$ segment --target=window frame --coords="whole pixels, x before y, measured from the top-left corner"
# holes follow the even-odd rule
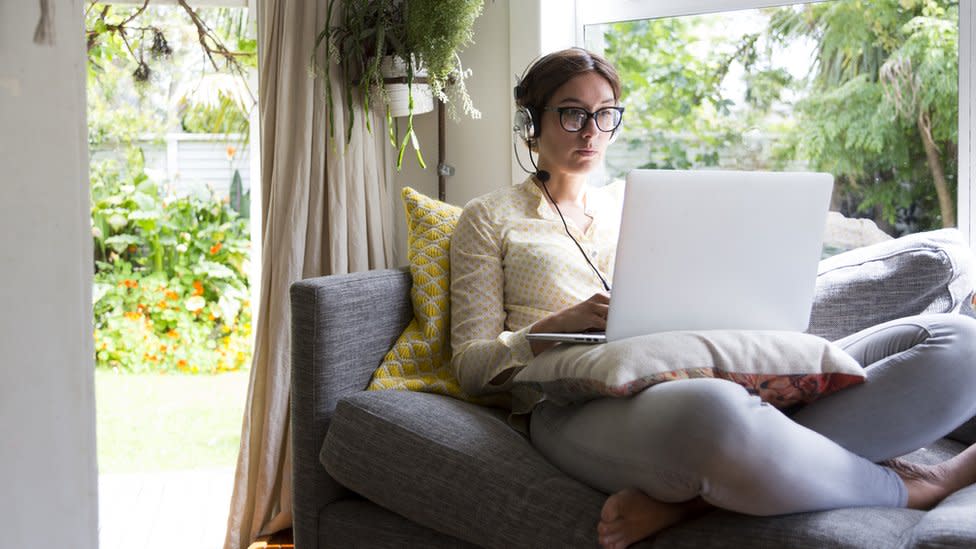
[[[959,8],[959,118],[957,219],[958,227],[971,248],[976,250],[976,224],[974,218],[976,211],[976,172],[972,164],[976,154],[976,140],[972,134],[976,124],[976,97],[972,90],[976,60],[976,42],[973,38],[976,27],[976,9],[973,1],[960,0]],[[584,26],[594,24],[601,24],[642,19],[683,16],[809,3],[809,0],[685,0],[681,3],[658,1],[636,0],[575,0],[575,44],[584,46]]]

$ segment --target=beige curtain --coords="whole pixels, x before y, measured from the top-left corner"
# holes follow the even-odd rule
[[[261,151],[262,261],[259,305],[254,354],[239,456],[224,549],[246,549],[255,538],[290,527],[292,494],[289,406],[290,382],[290,319],[289,286],[293,281],[320,275],[389,267],[394,264],[392,239],[391,154],[384,140],[383,117],[372,115],[373,135],[364,130],[362,110],[357,111],[357,125],[348,144],[343,133],[334,142],[328,139],[322,79],[311,77],[310,59],[317,33],[324,23],[328,0],[265,0],[258,3],[260,145]],[[343,129],[348,115],[338,101],[335,127]],[[334,94],[342,98],[338,84],[333,81]]]

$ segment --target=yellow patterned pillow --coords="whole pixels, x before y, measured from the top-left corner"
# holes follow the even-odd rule
[[[450,366],[449,332],[450,328],[450,264],[449,253],[451,236],[461,212],[461,208],[432,199],[406,186],[402,193],[408,229],[408,259],[413,282],[411,293],[414,317],[376,371],[367,390],[397,389],[436,393],[466,399]]]

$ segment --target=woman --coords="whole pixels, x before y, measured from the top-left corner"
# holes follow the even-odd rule
[[[836,342],[866,368],[867,382],[806,406],[789,416],[751,396],[739,384],[719,379],[690,379],[657,384],[628,399],[606,398],[569,406],[515,399],[515,410],[531,409],[530,434],[532,444],[558,468],[608,494],[596,527],[603,547],[624,547],[713,506],[761,516],[845,507],[879,505],[929,509],[955,490],[976,482],[976,445],[938,466],[916,466],[894,459],[947,434],[976,413],[976,320],[959,315],[927,315],[887,322]],[[584,184],[588,174],[598,167],[621,122],[620,85],[615,69],[599,56],[576,48],[545,55],[530,67],[515,90],[521,134],[538,157],[537,171],[522,183],[473,200],[464,208],[451,242],[453,365],[463,388],[471,394],[509,392],[513,373],[554,344],[525,339],[529,332],[574,332],[605,328],[621,198],[619,185],[591,189]]]

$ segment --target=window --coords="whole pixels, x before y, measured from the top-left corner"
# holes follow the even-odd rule
[[[607,160],[608,176],[618,177],[634,167],[703,168],[828,171],[836,176],[833,208],[849,216],[870,217],[892,236],[944,226],[960,226],[973,242],[971,223],[971,101],[968,83],[971,79],[973,10],[971,4],[945,0],[856,2],[851,0],[795,4],[748,1],[688,1],[679,6],[628,0],[601,2],[577,1],[577,42],[606,55],[618,68],[624,81],[625,128]]]

